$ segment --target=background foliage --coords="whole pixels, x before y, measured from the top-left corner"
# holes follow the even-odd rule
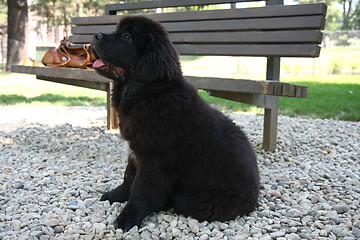
[[[104,8],[105,4],[118,3],[118,0],[41,0],[33,0],[30,5],[30,11],[34,14],[42,17],[43,21],[50,25],[48,27],[63,25],[67,26],[70,22],[72,17],[83,16],[95,16],[104,14]],[[298,0],[294,2],[306,3],[317,2],[324,2],[329,6],[327,17],[326,30],[360,30],[360,9],[359,0]],[[4,24],[6,21],[7,7],[6,0],[0,0],[0,24]],[[123,2],[135,2],[140,0],[126,0]]]
[[[328,6],[327,19],[326,26],[325,30],[360,30],[359,20],[360,18],[360,9],[359,0],[297,0],[302,3],[321,2],[325,2]]]

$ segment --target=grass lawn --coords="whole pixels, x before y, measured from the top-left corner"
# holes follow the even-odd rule
[[[306,75],[308,76],[294,75],[292,76],[286,76],[281,80],[288,82],[309,86],[308,93],[308,97],[303,99],[287,98],[280,98],[280,114],[289,115],[291,116],[302,115],[319,118],[331,118],[345,120],[360,121],[360,75]]]
[[[19,74],[0,73],[0,106],[15,105],[31,105],[29,106],[43,105],[78,106],[106,106],[106,92],[61,84],[38,80],[33,75]]]

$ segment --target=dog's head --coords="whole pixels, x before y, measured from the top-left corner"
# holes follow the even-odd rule
[[[136,17],[124,17],[118,24],[115,32],[107,34],[103,33],[95,33],[91,46],[98,60],[93,65],[99,74],[116,81],[135,77],[137,80],[149,82],[159,80],[169,80],[174,79],[177,75],[181,74],[180,65],[177,54],[173,46],[169,40],[165,31],[159,24],[147,18],[138,16]]]

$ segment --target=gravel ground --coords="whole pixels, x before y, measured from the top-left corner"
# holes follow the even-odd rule
[[[0,127],[0,239],[176,239],[312,239],[360,239],[360,122],[292,118],[279,116],[279,131],[278,150],[272,153],[261,150],[263,117],[226,113],[246,131],[257,152],[262,184],[258,208],[251,215],[226,222],[199,222],[195,219],[183,217],[171,212],[161,212],[148,216],[139,230],[136,226],[125,234],[120,230],[115,230],[112,223],[125,204],[114,204],[110,206],[108,202],[99,202],[99,198],[103,192],[120,184],[125,167],[128,150],[127,144],[115,132],[104,130],[106,113],[104,108],[64,107],[1,107]]]

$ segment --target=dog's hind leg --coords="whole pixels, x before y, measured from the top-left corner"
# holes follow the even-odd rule
[[[128,164],[125,171],[124,180],[122,184],[116,188],[110,191],[103,194],[100,200],[101,201],[109,200],[110,204],[114,202],[124,202],[128,200],[130,196],[131,188],[134,179],[136,174],[137,169],[136,162],[136,158],[134,154],[132,153],[131,152],[128,158]]]

